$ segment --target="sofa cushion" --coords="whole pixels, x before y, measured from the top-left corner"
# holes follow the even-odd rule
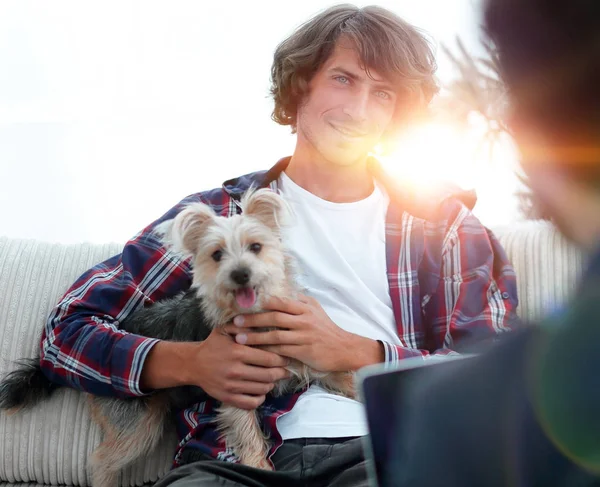
[[[506,227],[495,229],[495,233],[508,255],[516,271],[519,302],[517,310],[519,316],[528,321],[536,321],[563,304],[575,290],[577,282],[581,278],[585,263],[585,256],[574,244],[566,239],[551,223],[544,221],[526,221],[512,224]]]
[[[0,487],[48,487],[43,484],[37,483],[20,483],[22,482],[16,483],[10,483],[0,482]]]
[[[115,244],[99,245],[62,245],[0,237],[0,358],[0,378],[13,368],[12,360],[35,355],[43,325],[52,308],[71,284],[86,270],[95,264],[119,252],[120,246]],[[84,395],[73,390],[61,389],[46,403],[29,411],[8,415],[0,412],[0,481],[86,486],[90,484],[86,471],[87,458],[100,441],[99,428],[90,420]],[[172,433],[146,461],[141,461],[122,472],[122,485],[140,485],[154,481],[170,467],[175,450],[176,438]]]

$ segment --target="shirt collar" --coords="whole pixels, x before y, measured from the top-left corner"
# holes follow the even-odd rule
[[[271,187],[272,189],[276,189],[277,180],[282,172],[287,168],[291,157],[286,157],[281,159],[272,167],[268,170],[251,173],[243,176],[225,181],[222,186],[231,198],[239,202],[243,194],[252,187],[261,188]]]
[[[373,177],[381,183],[395,207],[407,212],[416,217],[428,220],[434,219],[442,203],[449,198],[455,198],[461,201],[468,209],[472,210],[476,202],[476,195],[474,190],[463,190],[453,185],[448,184],[438,185],[433,185],[425,191],[421,188],[416,188],[386,174],[379,161],[371,156],[368,161],[368,168]],[[234,201],[239,202],[243,194],[252,187],[259,188],[269,187],[277,191],[277,181],[280,175],[287,167],[292,157],[288,156],[280,159],[277,163],[268,170],[251,173],[243,176],[225,181],[222,187]]]

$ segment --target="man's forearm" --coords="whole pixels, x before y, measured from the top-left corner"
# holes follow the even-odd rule
[[[384,362],[384,352],[383,345],[378,341],[358,335],[350,334],[346,348],[346,358],[345,363],[348,365],[341,367],[345,370],[349,370],[356,371],[361,368],[370,365]]]
[[[113,326],[98,326],[98,322],[79,312],[74,312],[65,318],[60,315],[61,307],[57,306],[55,312],[50,318],[50,322],[45,328],[41,339],[40,366],[43,372],[52,382],[96,395],[105,396],[128,397],[141,395],[140,384],[140,372],[148,354],[156,344],[156,339],[116,331]]]
[[[161,389],[186,385],[189,385],[189,378],[185,377],[186,366],[189,362],[189,358],[196,350],[199,344],[197,343],[180,342],[160,341],[152,348],[147,357],[143,367],[140,382],[141,388],[144,390]]]

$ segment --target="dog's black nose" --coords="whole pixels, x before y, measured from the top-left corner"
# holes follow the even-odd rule
[[[250,273],[249,269],[245,268],[241,268],[235,270],[231,272],[231,279],[236,283],[240,285],[245,285],[249,282],[250,278]]]

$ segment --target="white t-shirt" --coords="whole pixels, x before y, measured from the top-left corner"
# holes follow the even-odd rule
[[[284,241],[297,260],[299,273],[298,279],[306,294],[316,299],[335,323],[347,331],[370,338],[399,344],[387,277],[385,251],[385,217],[389,199],[377,184],[372,194],[363,200],[350,203],[334,203],[321,199],[294,183],[286,174],[282,173],[278,186],[281,193],[296,214],[294,224],[284,234]],[[312,386],[297,401],[293,410],[277,419],[277,427],[283,438],[363,436],[367,433],[363,407],[359,402],[328,393],[318,386]]]

